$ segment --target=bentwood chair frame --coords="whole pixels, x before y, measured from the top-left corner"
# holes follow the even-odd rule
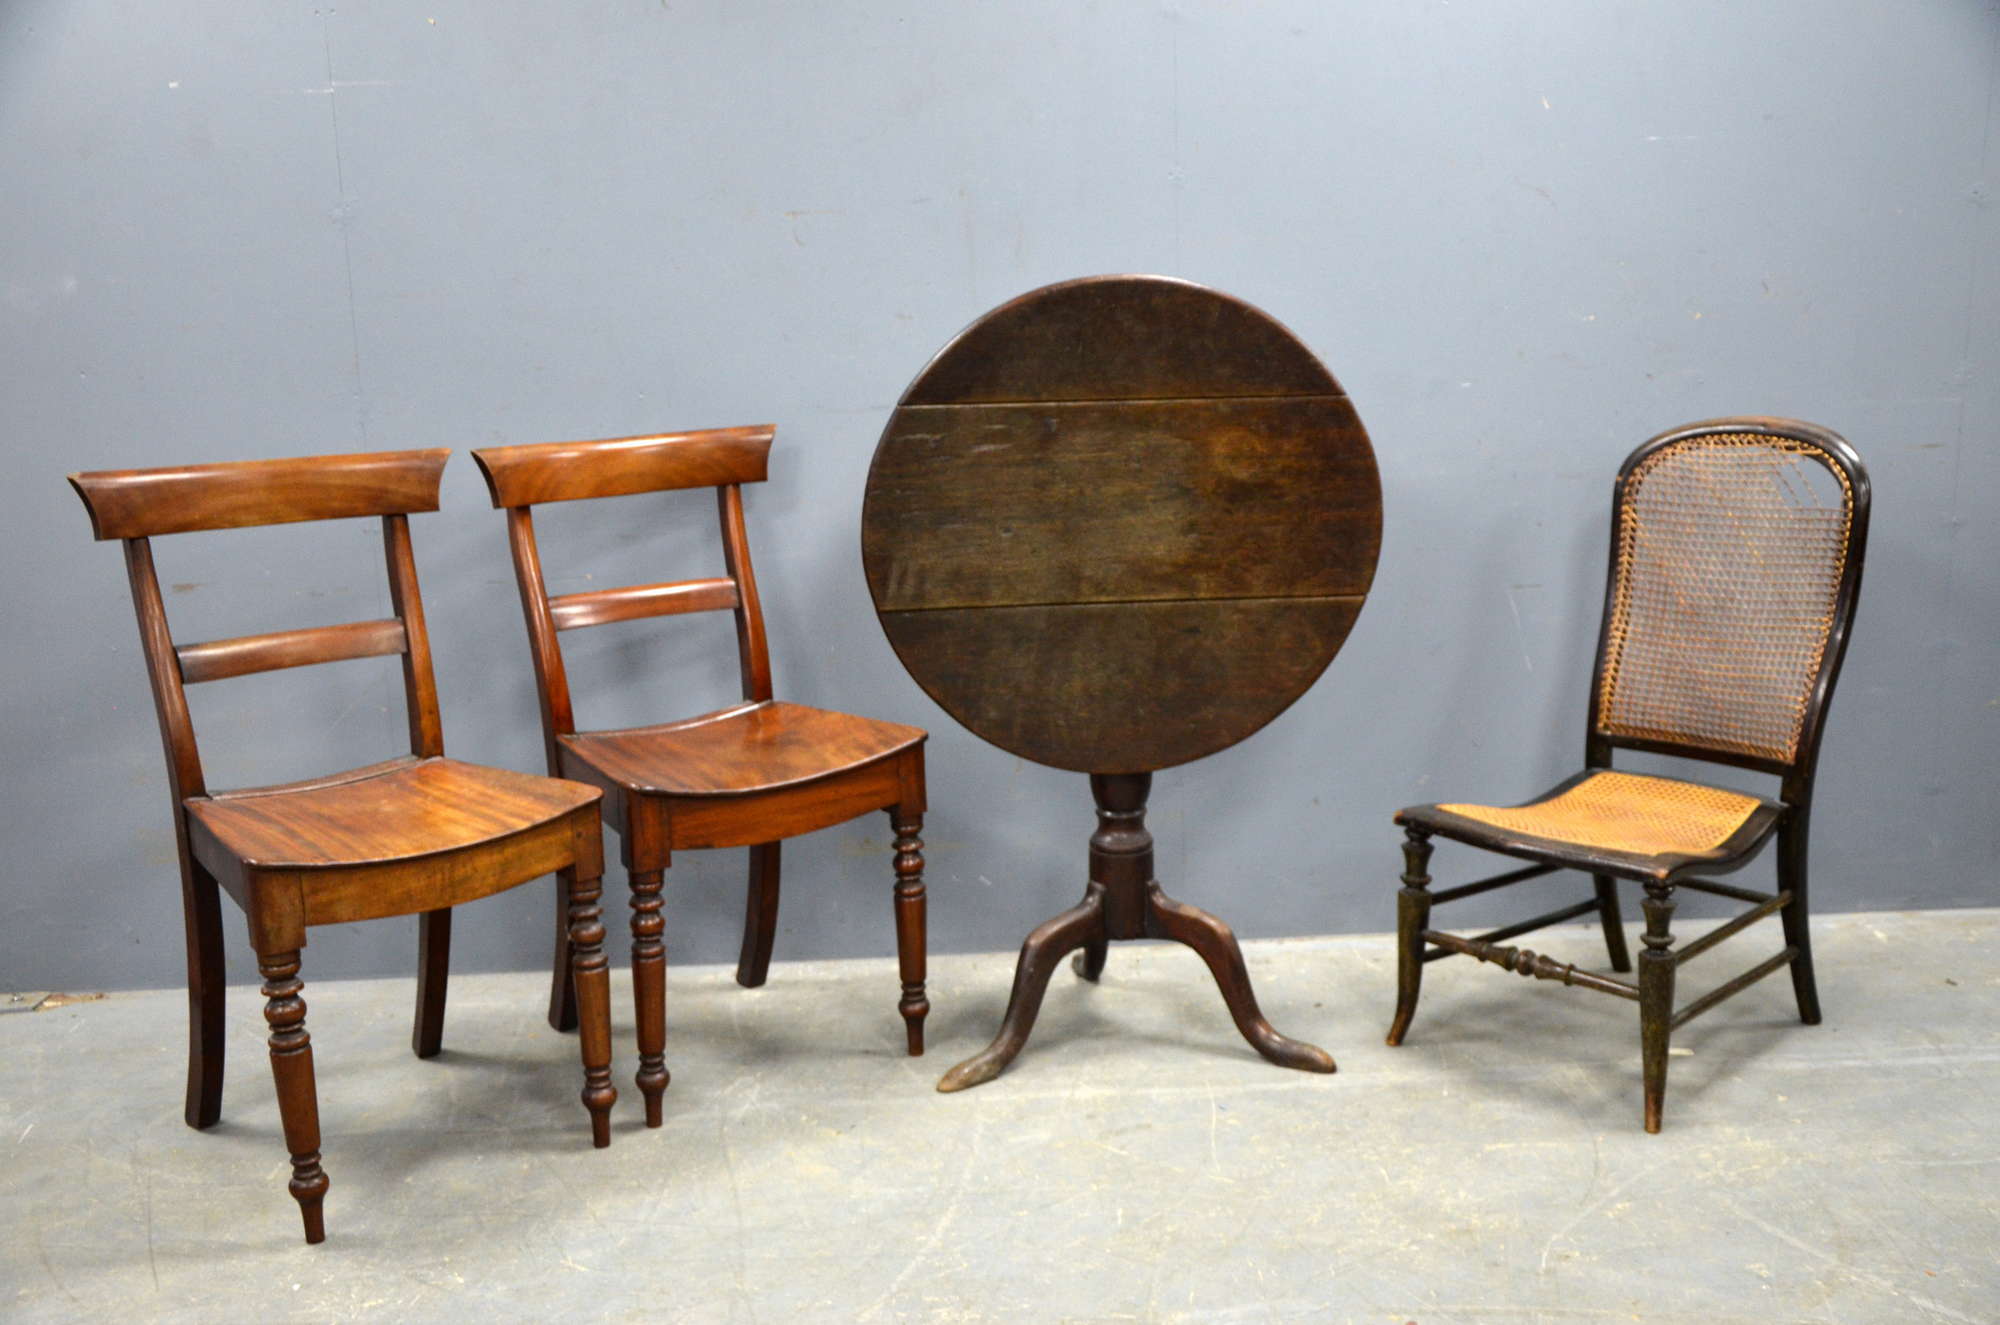
[[[774,940],[779,898],[781,839],[841,823],[873,810],[887,811],[894,833],[894,902],[903,1016],[910,1055],[922,1054],[925,1015],[925,894],[920,834],[926,804],[922,729],[774,701],[765,627],[748,545],[740,487],[765,480],[774,429],[767,425],[565,443],[530,444],[473,450],[497,508],[504,509],[536,675],[549,771],[602,788],[607,822],[619,833],[631,890],[632,959],[640,1067],[636,1076],[650,1126],[659,1126],[669,1073],[665,1065],[664,873],[675,850],[749,846],[749,887],[737,981],[748,988],[765,983]],[[714,610],[734,612],[744,703],[687,720],[619,731],[577,732],[559,635],[570,630],[629,620]],[[549,595],[530,509],[541,503],[701,488],[715,488],[726,572],[724,577]],[[575,1024],[566,955],[569,939],[558,927],[549,1016],[558,1029]]]
[[[440,1052],[453,907],[554,872],[565,881],[576,985],[583,1008],[584,1100],[597,1147],[609,1143],[610,1079],[609,989],[598,904],[602,858],[598,792],[587,786],[446,759],[435,683],[408,526],[408,514],[435,510],[445,448],[71,475],[100,540],[121,539],[165,752],[183,887],[190,1025],[185,1120],[201,1130],[219,1121],[223,1086],[225,973],[219,895],[225,892],[244,909],[263,981],[269,1052],[307,1242],[323,1241],[325,1192],[312,1050],[299,971],[308,926],[418,914],[420,960],[413,1048],[419,1058]],[[171,637],[150,543],[167,534],[368,516],[381,518],[392,612],[389,618],[176,646]],[[409,756],[300,783],[227,791],[207,787],[186,696],[189,685],[282,668],[390,654],[401,656],[411,749]]]
[[[1615,483],[1605,606],[1592,686],[1584,771],[1522,807],[1415,805],[1396,814],[1406,834],[1399,906],[1399,995],[1388,1044],[1400,1045],[1413,1017],[1425,964],[1462,953],[1529,977],[1605,992],[1640,1004],[1645,1130],[1660,1131],[1671,1032],[1761,979],[1788,965],[1802,1022],[1821,1022],[1808,925],[1807,847],[1816,769],[1825,714],[1843,660],[1863,569],[1870,509],[1870,479],[1852,447],[1832,430],[1793,420],[1738,416],[1693,424],[1653,437],[1626,460]],[[1812,666],[1784,694],[1797,713],[1786,739],[1735,739],[1711,724],[1634,721],[1619,703],[1620,664],[1632,670],[1638,646],[1625,638],[1636,600],[1659,570],[1642,555],[1650,533],[1637,507],[1649,480],[1718,447],[1761,452],[1823,467],[1841,493],[1838,565],[1826,576],[1800,639],[1817,645]],[[1724,838],[1699,849],[1632,851],[1525,831],[1539,812],[1610,770],[1617,749],[1681,756],[1773,774],[1782,781],[1775,801],[1659,778],[1644,779],[1658,794],[1725,802]],[[1468,938],[1430,928],[1433,907],[1563,869],[1593,874],[1596,895],[1582,902]],[[1593,913],[1600,917],[1613,971],[1631,971],[1614,885],[1619,878],[1643,884],[1646,924],[1635,984],[1561,962],[1502,941]],[[1785,945],[1779,952],[1678,1009],[1673,1004],[1679,968],[1773,913],[1781,918]],[[1427,872],[1433,834],[1536,863],[1507,873],[1434,892]],[[1690,889],[1750,904],[1751,908],[1678,948],[1669,930],[1677,889]],[[1656,632],[1648,648],[1673,650],[1698,637],[1717,671],[1755,651],[1758,641],[1690,636],[1715,622],[1695,617],[1681,623],[1677,640]],[[1768,894],[1703,877],[1741,869],[1775,836],[1778,891]],[[1742,541],[1730,550],[1776,575],[1806,567],[1807,557],[1776,546],[1752,546],[1751,535],[1734,529]],[[1743,679],[1711,685],[1705,704]],[[1800,521],[1798,538],[1831,536]],[[1687,482],[1706,482],[1691,468]],[[1745,510],[1745,529],[1757,515]]]

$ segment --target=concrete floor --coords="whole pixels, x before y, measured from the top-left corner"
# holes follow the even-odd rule
[[[525,1320],[596,1317],[701,1321],[1278,1320],[1381,1322],[1990,1322],[2000,1317],[2000,910],[1834,916],[1815,923],[1828,1023],[1801,1028],[1780,975],[1687,1027],[1673,1062],[1664,1135],[1641,1133],[1635,1008],[1455,960],[1436,966],[1408,1048],[1382,1046],[1394,983],[1390,944],[1381,936],[1249,944],[1250,969],[1273,1022],[1334,1052],[1341,1073],[1319,1078],[1266,1066],[1235,1035],[1199,961],[1180,948],[1116,944],[1100,989],[1060,972],[1028,1052],[997,1082],[955,1097],[934,1094],[935,1077],[988,1039],[1006,999],[1010,957],[935,959],[930,1055],[904,1058],[888,961],[779,964],[767,989],[743,992],[717,967],[673,971],[667,1126],[648,1134],[630,1085],[629,1013],[620,1004],[617,1130],[610,1150],[589,1149],[573,1040],[546,1030],[533,975],[460,977],[438,1061],[407,1054],[411,980],[308,985],[331,1186],[326,1245],[301,1243],[253,990],[234,991],[225,1122],[202,1135],[179,1122],[183,1017],[178,992],[130,993],[0,1018],[0,1314],[10,1318]],[[1703,989],[1764,946],[1752,938],[1689,969]],[[1597,954],[1590,930],[1550,931],[1537,950]]]

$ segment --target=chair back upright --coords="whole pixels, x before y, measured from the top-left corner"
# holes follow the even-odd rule
[[[1782,418],[1726,418],[1690,425],[1653,438],[1627,458],[1614,486],[1610,566],[1591,704],[1588,764],[1608,768],[1614,747],[1688,756],[1772,773],[1783,779],[1782,800],[1798,808],[1808,801],[1824,715],[1844,654],[1864,560],[1870,497],[1868,474],[1849,443],[1826,428]]]
[[[621,621],[713,610],[734,612],[744,700],[755,704],[771,700],[773,691],[765,629],[747,542],[740,485],[765,480],[774,427],[762,425],[590,441],[546,443],[477,449],[471,453],[484,474],[495,506],[507,512],[509,540],[530,638],[551,772],[559,768],[557,737],[575,732],[573,709],[558,637],[562,632]],[[552,596],[548,591],[535,538],[531,507],[543,503],[698,488],[715,487],[726,574],[720,577],[600,589]]]
[[[438,509],[439,478],[450,450],[434,449],[80,473],[68,476],[89,512],[96,539],[122,539],[144,655],[165,749],[177,823],[184,800],[208,794],[184,687],[269,670],[364,657],[402,655],[412,758],[438,757],[443,752],[436,688],[406,516]],[[368,516],[381,518],[393,615],[389,618],[178,645],[172,639],[151,551],[151,537],[167,534]]]

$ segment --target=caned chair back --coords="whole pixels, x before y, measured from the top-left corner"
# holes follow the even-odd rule
[[[360,657],[402,655],[412,754],[421,758],[443,754],[435,683],[406,515],[437,510],[440,475],[450,450],[434,449],[73,474],[69,479],[86,505],[98,540],[122,539],[144,654],[166,749],[174,802],[207,792],[184,686],[265,671]],[[151,552],[150,537],[167,534],[365,516],[381,517],[393,614],[388,619],[300,629],[176,646],[172,639]]]
[[[1611,746],[1689,755],[1792,777],[1811,770],[1823,713],[1842,659],[1864,558],[1869,506],[1867,473],[1844,438],[1814,425],[1781,419],[1729,418],[1694,425],[1654,438],[1628,457],[1615,485],[1610,574],[1592,703],[1592,764],[1606,763]]]
[[[528,625],[552,771],[557,765],[556,737],[576,730],[558,635],[562,632],[619,621],[712,610],[731,610],[735,616],[744,699],[765,702],[773,696],[765,629],[749,554],[740,485],[765,480],[774,427],[765,425],[591,441],[532,444],[478,449],[472,452],[487,481],[494,505],[507,511],[510,543]],[[726,574],[713,578],[611,588],[551,596],[548,592],[533,528],[531,507],[535,504],[701,487],[716,489]]]

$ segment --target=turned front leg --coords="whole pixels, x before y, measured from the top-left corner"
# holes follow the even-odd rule
[[[629,872],[631,917],[633,987],[640,1065],[635,1080],[644,1100],[647,1127],[660,1127],[663,1119],[662,1097],[670,1078],[664,1059],[666,991],[665,985],[666,953],[663,938],[663,870],[633,871]]]
[[[283,1130],[293,1170],[288,1188],[300,1207],[307,1242],[314,1245],[325,1240],[323,1202],[330,1182],[321,1165],[320,1134],[311,1043],[305,1024],[306,1004],[301,995],[299,950],[259,954],[259,969],[264,978],[265,1017],[270,1028],[268,1044]]]
[[[585,1082],[580,1096],[590,1116],[594,1147],[610,1145],[610,1110],[618,1095],[611,1081],[608,962],[602,949],[605,936],[600,907],[601,881],[596,877],[582,877],[575,870],[564,871],[564,891],[568,901],[567,928]]]
[[[1676,961],[1670,949],[1674,939],[1668,927],[1676,906],[1674,885],[1647,881],[1643,908],[1647,924],[1639,960],[1639,978],[1645,1131],[1656,1134],[1661,1130],[1676,969]]]
[[[1400,1046],[1411,1022],[1420,992],[1425,944],[1423,934],[1428,927],[1432,901],[1428,888],[1432,880],[1427,871],[1433,848],[1428,832],[1416,827],[1408,827],[1403,847],[1405,867],[1398,896],[1398,998],[1396,1010],[1386,1040],[1389,1046]]]
[[[901,987],[898,1009],[905,1022],[909,1056],[921,1056],[924,1049],[924,1022],[930,1008],[926,993],[926,901],[921,837],[923,814],[899,808],[889,811],[895,835],[894,882],[894,905]]]

